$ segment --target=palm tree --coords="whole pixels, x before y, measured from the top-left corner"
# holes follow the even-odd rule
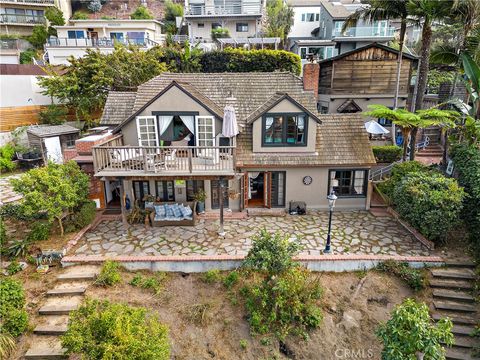
[[[407,4],[409,0],[366,0],[363,7],[362,7],[348,17],[343,26],[342,31],[344,31],[348,28],[356,25],[358,20],[361,19],[370,23],[381,20],[400,20],[401,23],[399,37],[399,52],[397,58],[396,85],[393,106],[395,110],[398,106],[398,99],[399,93],[402,58],[407,25],[408,21],[409,11]]]

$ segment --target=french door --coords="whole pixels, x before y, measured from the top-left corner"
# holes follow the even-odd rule
[[[215,121],[214,117],[210,116],[196,116],[196,134],[197,146],[215,146]]]

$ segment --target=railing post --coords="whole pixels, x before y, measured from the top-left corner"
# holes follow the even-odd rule
[[[193,149],[189,148],[188,151],[188,163],[189,173],[192,173],[193,171],[192,157],[192,153]]]
[[[144,172],[146,173],[150,170],[148,170],[147,153],[147,149],[145,148],[141,148],[141,150],[143,153],[143,162]]]

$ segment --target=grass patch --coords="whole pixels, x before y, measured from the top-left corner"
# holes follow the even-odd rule
[[[221,279],[221,275],[219,270],[215,269],[214,270],[210,270],[202,274],[201,279],[204,282],[208,284],[212,284],[220,281]]]
[[[133,279],[128,283],[133,286],[152,290],[155,294],[159,294],[162,290],[164,281],[167,277],[167,274],[160,272],[152,276],[146,277],[141,276],[143,275],[138,274],[133,277]]]
[[[121,282],[121,277],[119,269],[120,265],[116,262],[109,260],[107,260],[102,266],[100,273],[95,281],[95,285],[100,286],[112,286],[116,284]]]
[[[210,311],[211,311],[213,307],[211,303],[205,302],[206,303],[201,303],[190,305],[184,308],[183,313],[184,316],[187,321],[198,326],[205,326],[209,324],[211,320],[212,316]]]
[[[377,270],[381,271],[397,276],[403,280],[415,291],[419,291],[425,288],[426,284],[426,276],[421,270],[410,267],[408,263],[404,262],[399,263],[392,260],[388,260],[377,265]]]

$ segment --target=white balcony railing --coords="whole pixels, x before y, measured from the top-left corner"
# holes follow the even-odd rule
[[[360,37],[394,37],[395,29],[391,27],[387,28],[383,27],[352,27],[343,32],[341,30],[335,29],[333,33],[333,37],[345,37],[349,38]]]
[[[5,24],[21,24],[30,25],[45,24],[46,22],[45,17],[41,16],[28,15],[12,14],[1,14],[0,17],[0,23]]]
[[[94,39],[84,38],[77,39],[63,38],[54,38],[54,37],[47,40],[46,47],[102,47],[109,48],[114,47],[115,44],[132,45],[136,45],[142,47],[152,47],[160,44],[157,42],[146,38],[144,39],[121,39],[121,40],[105,38]]]
[[[55,0],[0,0],[0,3],[11,3],[20,4],[31,5],[29,4],[38,5],[44,5],[48,6],[55,5]]]
[[[146,174],[173,175],[203,175],[214,174],[233,175],[235,163],[235,147],[229,146],[171,146],[157,147],[123,146],[111,145],[110,144],[97,146],[93,148],[94,169],[97,176],[134,176]]]
[[[214,16],[223,15],[261,15],[261,7],[260,3],[257,4],[248,4],[228,5],[222,6],[197,4],[188,6],[186,9],[186,15],[195,16],[206,16],[210,15]]]

